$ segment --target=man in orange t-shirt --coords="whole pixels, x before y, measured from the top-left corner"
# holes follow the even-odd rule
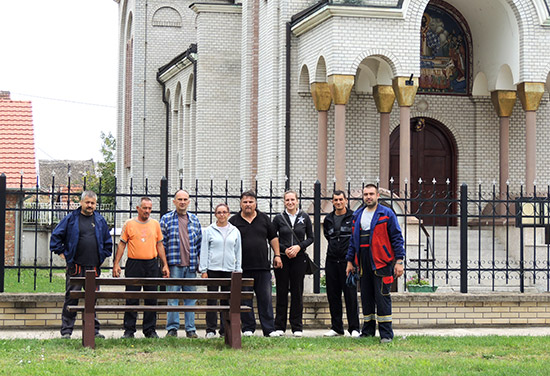
[[[156,278],[160,274],[158,258],[162,261],[162,274],[164,278],[169,278],[169,269],[162,241],[163,239],[159,222],[149,218],[152,210],[152,200],[147,197],[142,197],[137,207],[138,217],[126,221],[123,227],[113,267],[113,277],[119,277],[121,273],[120,263],[126,247],[128,245],[128,259],[126,263],[125,272],[125,277],[135,277]],[[156,331],[156,312],[144,312],[143,319],[143,332],[146,338],[158,338]],[[124,333],[122,338],[133,338],[136,328],[137,312],[124,312]],[[144,291],[157,291],[158,286],[126,286],[126,291],[141,291],[142,287]],[[139,305],[139,299],[127,299],[126,305]],[[157,305],[157,299],[144,299],[145,305]]]

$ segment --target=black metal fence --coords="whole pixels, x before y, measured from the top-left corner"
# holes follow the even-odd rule
[[[405,278],[399,282],[398,289],[402,290],[414,274],[439,287],[440,291],[520,291],[550,291],[550,186],[542,193],[526,196],[522,187],[518,193],[499,193],[494,185],[485,190],[480,184],[472,189],[465,185],[453,190],[449,181],[442,185],[434,181],[429,184],[420,183],[398,195],[398,186],[390,183],[389,189],[380,189],[382,204],[392,207],[400,222],[405,240],[407,255],[405,266]],[[85,179],[84,186],[76,189],[69,184],[62,191],[44,190],[37,186],[33,189],[5,189],[5,177],[0,177],[0,226],[8,224],[6,236],[16,239],[6,247],[1,241],[3,261],[0,265],[0,293],[4,286],[4,269],[46,269],[52,275],[56,269],[63,269],[48,250],[48,236],[39,237],[39,233],[49,234],[61,218],[76,207],[82,190],[87,188]],[[135,207],[142,195],[153,198],[153,217],[158,218],[169,210],[172,199],[166,179],[152,186],[146,178],[143,185],[137,188],[132,180],[126,189],[117,188],[111,193],[101,192],[101,180],[98,191],[98,211],[105,216],[113,229],[121,228],[123,221],[135,215]],[[322,191],[319,183],[311,184],[300,183],[295,188],[300,199],[300,207],[312,217],[314,228],[313,258],[322,268],[313,278],[313,291],[318,293],[323,272],[325,247],[322,232],[322,218],[331,211],[331,192]],[[188,210],[198,215],[204,227],[213,221],[213,209],[219,202],[227,202],[234,213],[238,211],[240,194],[250,188],[241,182],[236,188],[227,181],[218,186],[214,181],[196,182],[193,187],[186,187],[193,201]],[[272,217],[282,210],[283,189],[274,186],[260,187],[257,182],[254,187],[258,195],[258,208]],[[347,192],[349,208],[356,209],[362,204],[361,192],[364,184],[353,188],[348,182]],[[112,234],[116,241],[116,230]]]

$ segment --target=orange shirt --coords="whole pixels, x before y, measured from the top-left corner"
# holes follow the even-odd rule
[[[123,227],[120,239],[127,244],[128,250],[128,258],[144,260],[149,260],[157,257],[157,243],[163,240],[161,229],[158,221],[151,219],[144,223],[135,218],[126,221]]]

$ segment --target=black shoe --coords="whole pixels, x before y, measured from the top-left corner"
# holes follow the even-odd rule
[[[159,337],[155,330],[151,331],[147,333],[144,333],[145,338],[159,338]]]
[[[198,338],[198,336],[195,331],[187,331],[186,334],[187,338]]]
[[[100,333],[96,333],[95,336],[96,339],[105,339],[105,336],[104,335]]]
[[[166,337],[177,337],[178,335],[177,330],[175,329],[171,329],[167,332]]]
[[[134,333],[130,332],[124,332],[124,333],[121,338],[124,339],[128,339],[135,338]]]
[[[65,333],[67,334],[62,334],[61,337],[63,339],[69,339],[71,338],[71,334],[69,333]]]

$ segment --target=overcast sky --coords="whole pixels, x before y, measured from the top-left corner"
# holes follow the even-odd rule
[[[0,90],[10,91],[12,100],[32,100],[35,136],[36,159],[87,159],[102,160],[100,150],[101,144],[100,133],[111,131],[116,137],[116,116],[118,45],[118,4],[111,0],[0,0]]]

